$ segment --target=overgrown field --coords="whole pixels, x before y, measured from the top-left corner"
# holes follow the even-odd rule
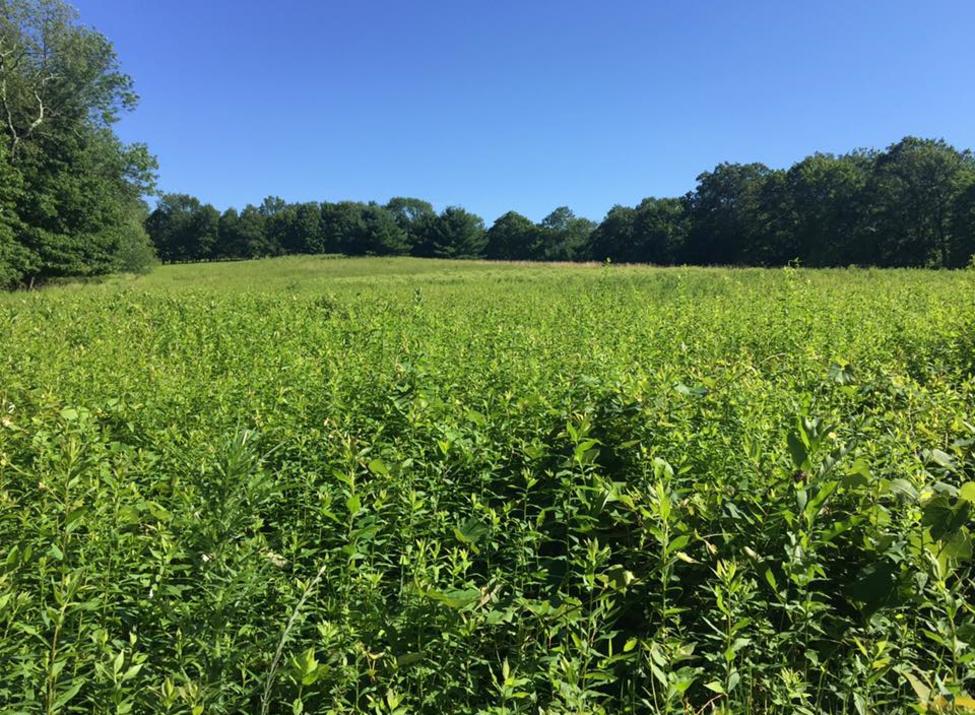
[[[970,560],[975,489],[975,272],[723,270],[535,266],[410,260],[305,259],[165,267],[147,278],[0,296],[0,712],[341,713],[765,713],[964,711],[975,691],[975,614]]]

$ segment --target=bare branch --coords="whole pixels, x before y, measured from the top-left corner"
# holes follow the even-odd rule
[[[33,93],[38,105],[38,113],[36,117],[29,126],[23,136],[30,136],[34,131],[44,120],[44,109],[45,109],[43,101],[38,91],[35,89]]]
[[[12,159],[16,152],[17,146],[20,140],[14,122],[7,94],[7,81],[5,76],[0,77],[0,101],[4,107],[8,127],[11,134],[11,143],[10,150]]]

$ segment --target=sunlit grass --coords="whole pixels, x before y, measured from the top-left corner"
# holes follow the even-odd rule
[[[720,269],[529,265],[409,259],[299,257],[237,263],[163,266],[149,276],[0,296],[0,711],[268,712],[888,712],[966,697],[973,688],[970,548],[975,400],[975,283],[972,272]]]

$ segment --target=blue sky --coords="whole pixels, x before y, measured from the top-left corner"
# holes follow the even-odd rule
[[[863,146],[883,147],[908,134],[943,138],[959,147],[975,147],[975,40],[975,2],[967,0],[686,1],[433,1],[74,0],[84,23],[95,26],[114,42],[125,70],[133,76],[143,102],[119,124],[124,140],[147,142],[159,159],[161,189],[191,193],[223,209],[277,194],[288,200],[385,200],[394,195],[425,197],[438,208],[457,203],[491,220],[510,208],[538,220],[559,204],[598,221],[614,203],[633,204],[648,195],[680,195],[693,187],[695,175],[721,161],[761,161],[780,168],[816,150],[839,152]]]

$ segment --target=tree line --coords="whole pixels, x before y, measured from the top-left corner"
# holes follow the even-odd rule
[[[967,266],[975,252],[975,159],[969,150],[959,151],[942,140],[907,137],[882,151],[860,150],[841,155],[816,153],[780,171],[758,163],[723,163],[698,176],[695,189],[677,198],[647,198],[634,207],[616,205],[598,225],[561,206],[537,223],[514,211],[503,214],[488,229],[480,217],[460,207],[449,207],[438,213],[422,199],[397,197],[384,204],[349,201],[292,203],[271,196],[258,205],[221,212],[187,194],[164,194],[145,225],[161,260],[190,261],[323,253],[540,261],[603,261],[669,264],[776,266],[797,260],[804,265],[820,267],[853,265],[951,267]]]
[[[0,0],[0,287],[27,285],[63,276],[86,276],[118,271],[145,271],[155,262],[154,250],[143,227],[149,210],[143,198],[154,189],[156,163],[143,144],[125,145],[112,130],[121,112],[133,109],[137,102],[131,79],[121,71],[112,44],[98,32],[81,25],[74,9],[60,0]]]

